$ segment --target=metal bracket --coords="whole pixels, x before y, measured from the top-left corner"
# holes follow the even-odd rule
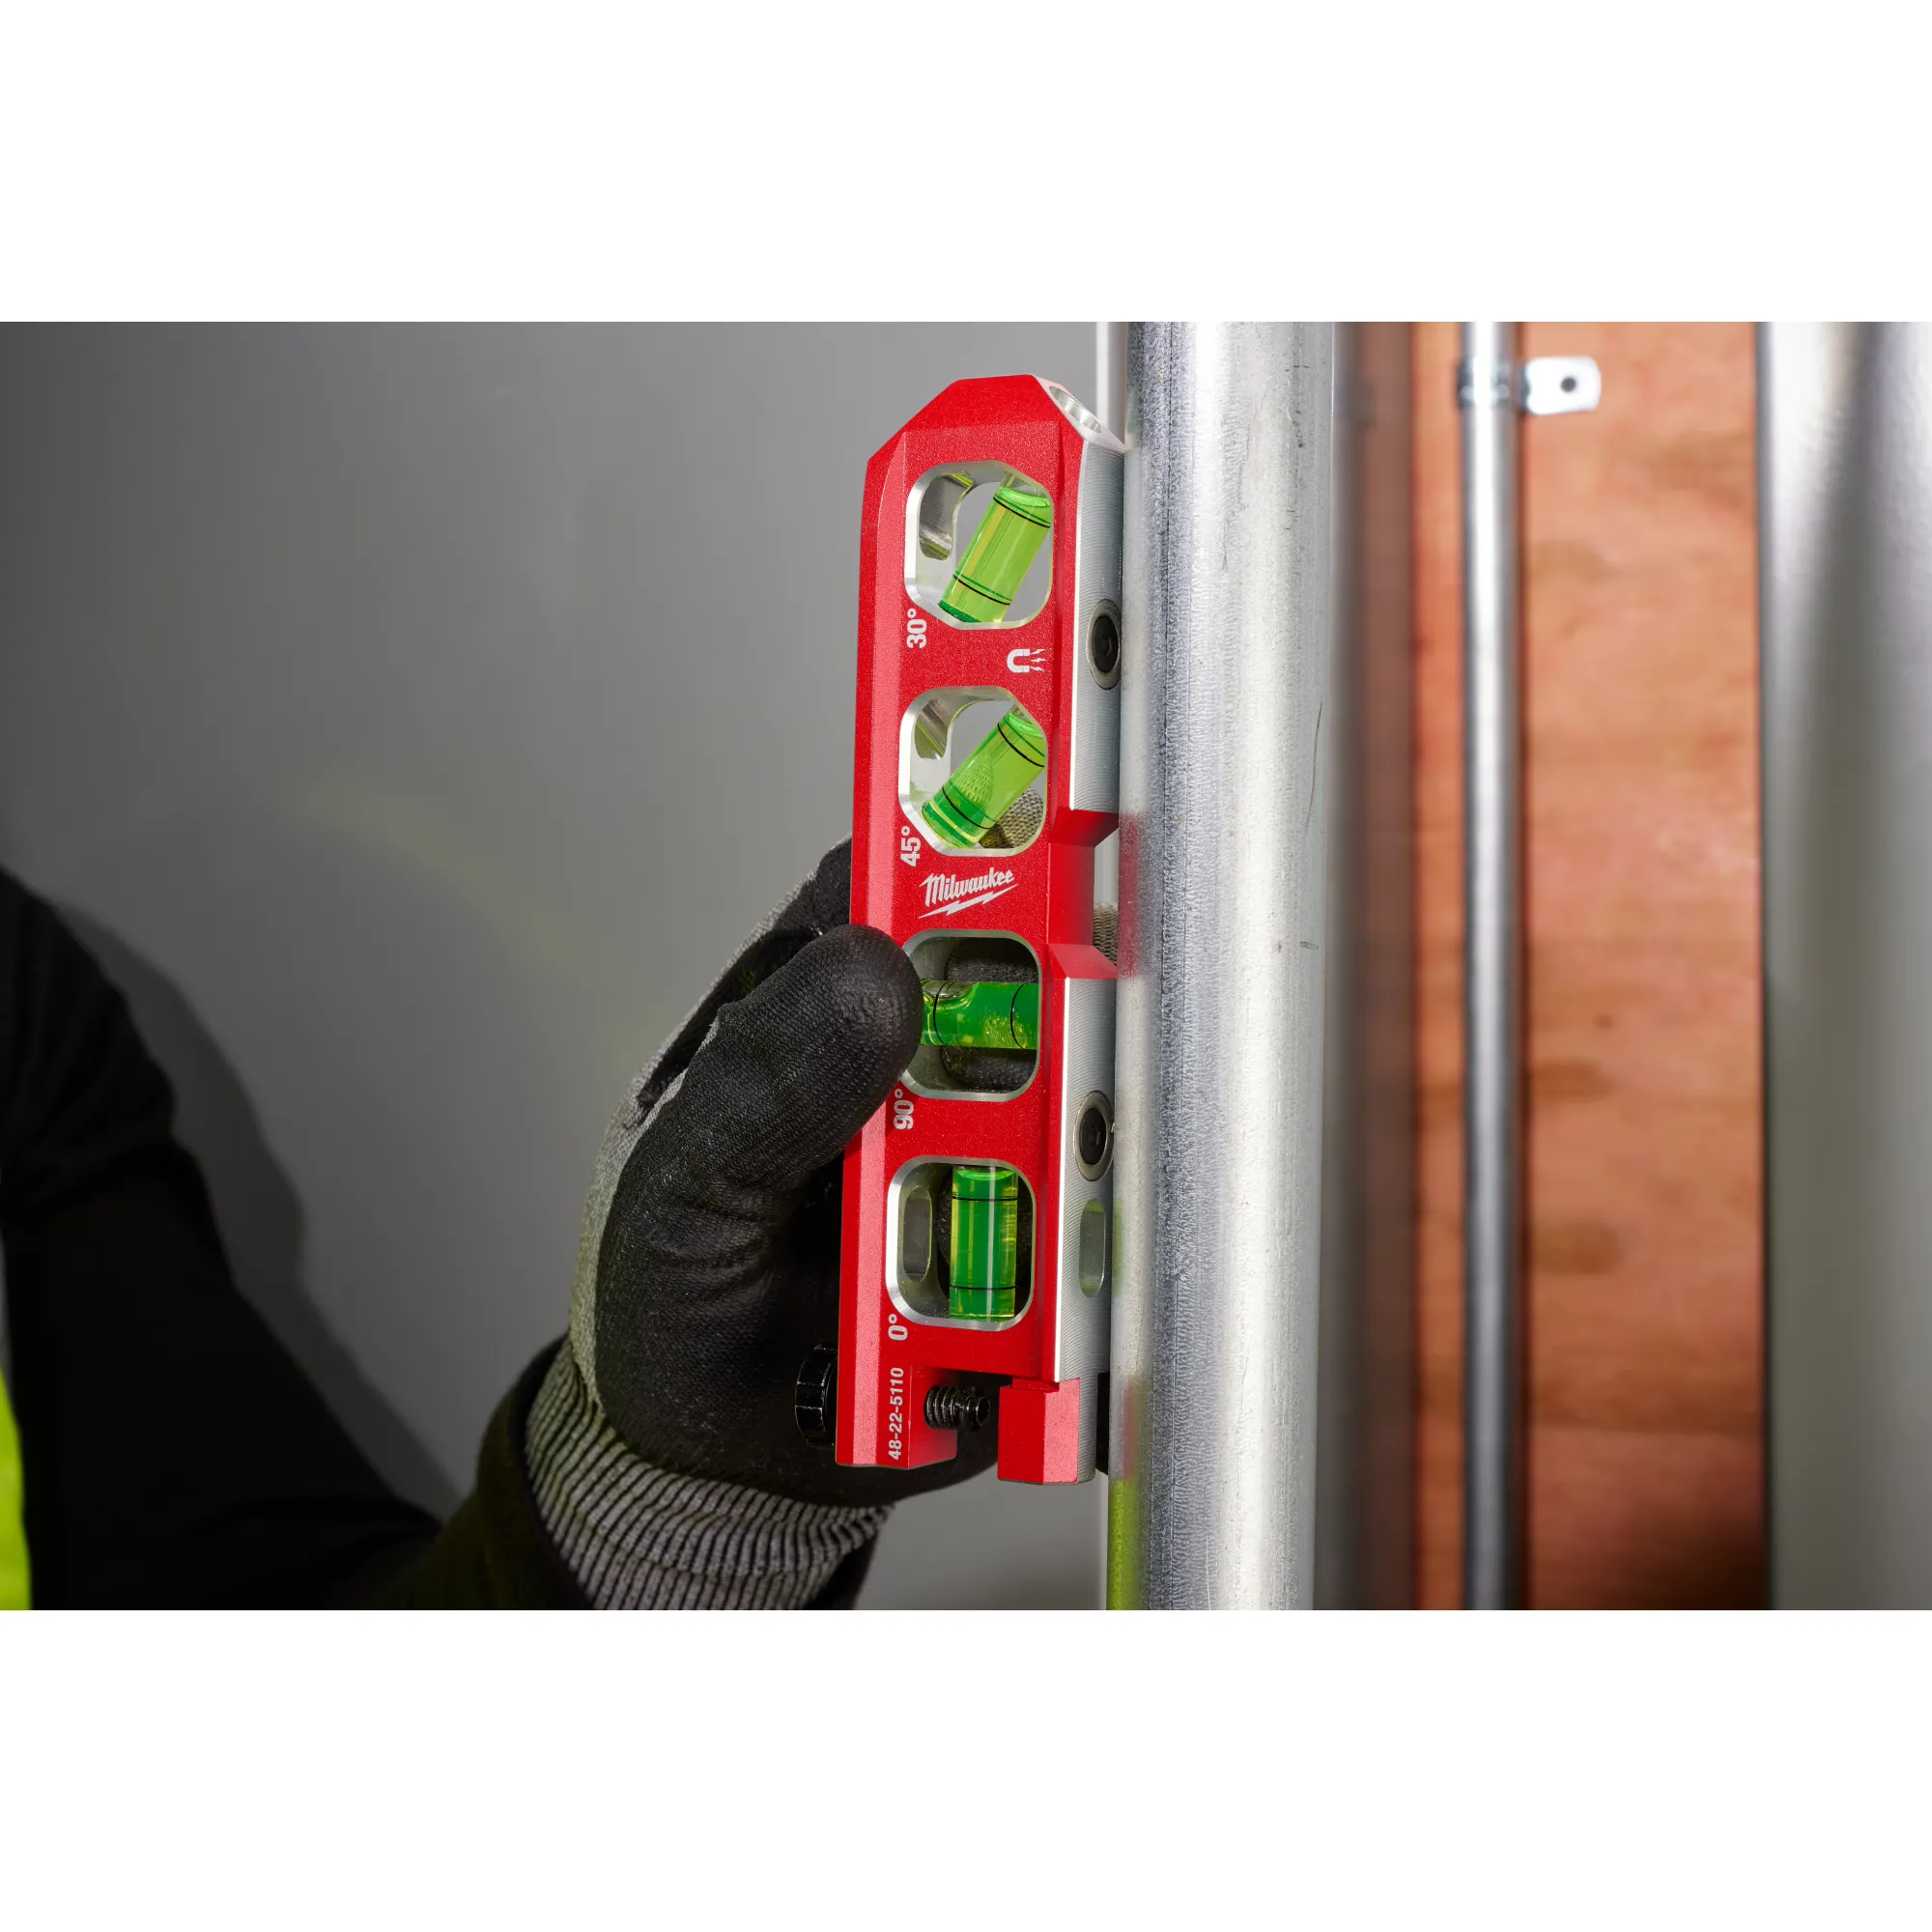
[[[1457,400],[1462,410],[1477,406],[1507,408],[1512,403],[1527,415],[1549,415],[1596,411],[1602,398],[1602,375],[1598,364],[1590,356],[1549,356],[1530,359],[1515,367],[1507,360],[1463,360],[1457,369]]]
[[[1598,363],[1590,356],[1547,356],[1525,360],[1521,370],[1520,408],[1530,415],[1550,415],[1596,411],[1602,396],[1602,376]]]

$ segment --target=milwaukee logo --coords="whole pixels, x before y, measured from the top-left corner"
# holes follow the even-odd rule
[[[1001,896],[1015,884],[1015,873],[992,867],[985,872],[965,879],[937,873],[928,875],[923,883],[926,916],[949,916],[952,913]]]

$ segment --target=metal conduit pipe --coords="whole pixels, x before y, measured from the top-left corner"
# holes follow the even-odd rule
[[[1334,332],[1330,325],[1134,325],[1128,329],[1122,760],[1122,909],[1117,1075],[1117,1213],[1110,1455],[1109,1602],[1126,1607],[1302,1607],[1313,1603],[1317,1360],[1321,1299],[1327,784],[1323,725],[1332,631],[1331,520]]]
[[[1932,1605],[1932,1008],[1926,999],[1932,936],[1932,327],[1922,324],[1776,323],[1760,332],[1758,448],[1761,583],[1770,1598],[1777,1607],[1924,1607]]]
[[[1458,383],[1463,429],[1464,610],[1465,1099],[1464,1178],[1465,1327],[1463,1595],[1466,1608],[1511,1608],[1522,1603],[1523,1425],[1522,1413],[1520,1007],[1520,656],[1518,481],[1520,376],[1515,324],[1464,323]]]

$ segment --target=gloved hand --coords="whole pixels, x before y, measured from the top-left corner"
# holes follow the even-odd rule
[[[793,1408],[798,1371],[815,1345],[837,1342],[841,1151],[900,1078],[918,1043],[923,1003],[917,975],[903,952],[876,929],[848,924],[850,852],[841,844],[750,943],[634,1086],[601,1147],[580,1248],[568,1337],[530,1413],[526,1451],[546,1523],[594,1602],[796,1602],[871,1540],[893,1500],[976,1475],[994,1459],[993,1431],[961,1435],[957,1460],[910,1472],[844,1468],[800,1434]],[[707,1575],[725,1557],[756,1575]]]

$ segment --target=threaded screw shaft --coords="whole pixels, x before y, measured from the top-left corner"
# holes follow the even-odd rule
[[[988,1392],[980,1387],[965,1385],[933,1386],[927,1392],[924,1404],[924,1419],[929,1427],[940,1430],[978,1431],[990,1419],[991,1400]]]

